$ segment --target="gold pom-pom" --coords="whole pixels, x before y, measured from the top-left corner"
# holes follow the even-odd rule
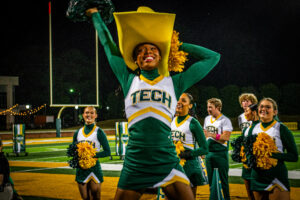
[[[182,44],[183,43],[179,41],[179,33],[174,30],[172,36],[171,42],[171,46],[168,61],[168,70],[171,71],[178,72],[182,72],[184,67],[184,64],[187,60],[187,55],[189,54],[183,51],[179,51],[179,48]]]
[[[250,168],[244,163],[247,161],[246,155],[244,150],[244,146],[241,146],[240,155],[241,159],[241,163],[242,162],[245,169],[246,169]]]
[[[93,146],[93,145],[88,142],[84,141],[86,142],[81,142],[77,144],[77,148],[79,160],[79,166],[83,169],[88,169],[96,165],[96,160],[98,159],[93,157],[96,155],[96,150]]]
[[[183,144],[182,145],[181,141],[174,141],[174,142],[176,149],[177,156],[180,158],[179,156],[179,155],[181,152],[185,151]],[[180,164],[181,166],[185,166],[184,165],[186,161],[186,160],[182,158],[183,159],[180,159]]]
[[[258,135],[255,142],[253,144],[253,154],[256,158],[257,167],[263,169],[269,169],[276,166],[278,161],[277,159],[271,158],[272,154],[278,152],[278,150],[275,142],[273,138],[272,138],[267,134],[263,132],[262,132],[258,134]]]

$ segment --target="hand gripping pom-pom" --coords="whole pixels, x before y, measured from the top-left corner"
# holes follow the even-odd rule
[[[246,139],[244,143],[244,145],[245,149],[244,149],[247,159],[245,164],[250,168],[256,168],[256,158],[253,154],[253,143],[256,141],[257,135],[251,135],[247,137],[246,138]]]
[[[75,168],[79,168],[79,158],[77,154],[77,143],[72,143],[72,145],[71,143],[67,149],[67,156],[72,158],[69,160],[68,161],[69,166],[75,169]]]
[[[69,6],[66,12],[66,16],[72,21],[74,22],[78,22],[89,21],[89,17],[86,14],[86,10],[92,8],[97,8],[104,22],[107,24],[111,23],[113,20],[114,5],[112,4],[111,0],[70,0],[69,5]]]
[[[243,141],[243,137],[241,136],[237,137],[239,138],[234,139],[231,143],[231,145],[233,149],[232,155],[231,156],[233,161],[237,162],[241,162],[241,158],[240,153]]]

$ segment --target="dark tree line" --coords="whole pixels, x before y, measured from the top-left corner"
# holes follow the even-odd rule
[[[239,95],[243,93],[253,93],[257,96],[258,100],[262,99],[264,97],[270,97],[274,99],[278,104],[279,110],[280,115],[300,115],[300,104],[297,102],[300,97],[300,84],[296,83],[292,83],[284,85],[279,87],[272,83],[268,83],[257,88],[250,86],[242,87],[235,85],[228,85],[221,88],[218,88],[214,86],[201,86],[195,85],[187,91],[192,94],[195,100],[197,107],[196,112],[197,116],[202,118],[207,115],[206,106],[206,101],[210,98],[221,98],[223,105],[222,113],[232,118],[236,117],[243,112],[238,100]],[[124,117],[124,98],[122,93],[114,91],[108,94],[104,102],[105,107],[109,106],[109,112],[105,111],[105,115],[104,118],[120,118]]]

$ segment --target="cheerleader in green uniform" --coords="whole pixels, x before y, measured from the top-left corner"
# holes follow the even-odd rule
[[[84,109],[84,111],[82,115],[85,122],[84,127],[83,127],[76,131],[73,137],[73,143],[78,143],[87,141],[93,144],[97,152],[95,158],[101,158],[104,157],[110,156],[110,148],[105,134],[100,128],[96,126],[95,121],[97,117],[96,108],[89,106]],[[101,199],[101,184],[103,181],[103,176],[100,164],[98,159],[97,159],[95,166],[88,169],[76,168],[76,181],[78,184],[79,189],[82,199]],[[104,151],[100,151],[100,147],[102,147]]]
[[[257,108],[257,104],[252,104],[245,109],[245,113],[244,113],[247,120],[251,122],[251,125],[243,130],[242,135],[244,141],[245,141],[247,136],[248,136],[249,132],[251,133],[256,124],[260,122],[259,119]],[[251,176],[251,168],[246,167],[248,166],[243,165],[242,172],[242,177],[244,180],[245,185],[247,192],[248,197],[250,200],[254,200],[254,196],[252,191],[250,190]]]
[[[177,104],[176,109],[177,117],[174,118],[171,125],[172,133],[172,137],[174,142],[180,141],[183,145],[185,150],[179,154],[179,158],[187,160],[184,164],[184,170],[191,182],[192,190],[195,198],[196,196],[197,186],[203,185],[207,184],[207,183],[203,175],[202,169],[199,162],[199,156],[206,155],[208,151],[206,140],[202,127],[196,118],[194,118],[192,112],[194,104],[192,95],[188,93],[183,93],[180,97]],[[199,148],[195,147],[198,143]]]
[[[169,76],[169,59],[175,14],[165,13],[157,13],[147,7],[140,7],[138,11],[114,13],[116,23],[118,31],[119,44],[118,48],[112,38],[97,9],[89,9],[87,12],[92,18],[94,26],[98,33],[100,41],[103,46],[110,65],[122,87],[125,99],[125,110],[128,121],[129,139],[126,151],[123,167],[119,181],[115,199],[139,199],[146,188],[153,188],[162,187],[164,192],[169,199],[194,199],[190,186],[189,180],[185,174],[183,169],[180,165],[171,136],[171,124],[175,111],[177,100],[184,91],[207,75],[210,70],[218,63],[220,56],[218,53],[199,46],[185,43],[179,45],[182,51],[178,51],[181,55],[185,52],[199,60],[191,66],[185,72],[177,74],[173,76]],[[133,73],[137,70],[140,73]]]
[[[272,153],[272,158],[277,159],[277,165],[274,166],[268,169],[263,169],[258,167],[254,167],[251,171],[251,190],[253,190],[254,196],[256,200],[263,199],[268,199],[272,200],[277,199],[283,200],[290,199],[290,188],[288,178],[288,171],[284,163],[285,162],[296,162],[298,159],[298,153],[294,137],[292,133],[285,125],[280,122],[276,121],[275,117],[278,112],[278,108],[276,103],[273,99],[269,98],[265,98],[260,101],[258,108],[259,117],[261,122],[253,126],[252,130],[248,135],[258,135],[262,133],[265,133],[273,139],[275,143],[277,149],[277,153]]]

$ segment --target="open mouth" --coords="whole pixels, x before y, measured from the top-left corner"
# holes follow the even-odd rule
[[[143,60],[146,62],[150,62],[154,60],[154,57],[150,56],[148,56]]]
[[[178,109],[182,109],[182,105],[180,104],[175,107]]]

